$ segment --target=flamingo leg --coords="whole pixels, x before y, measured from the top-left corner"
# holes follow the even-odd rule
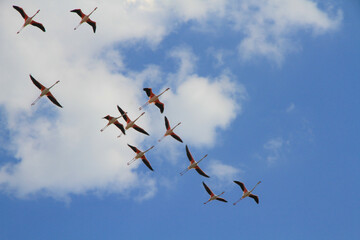
[[[139,108],[139,110],[141,110],[146,107],[149,103],[150,102],[146,102],[144,105]]]
[[[234,203],[232,204],[235,205],[240,201],[243,199],[241,198]]]
[[[160,139],[157,141],[160,142],[166,137],[165,135]]]
[[[204,202],[204,204],[206,204],[212,200],[207,200],[209,201]]]
[[[76,30],[82,23],[81,22],[73,29]]]
[[[135,159],[137,158],[134,158],[128,162],[127,165],[129,165],[137,160]]]
[[[25,26],[23,25],[17,33],[18,35],[21,31]]]
[[[109,125],[108,123],[105,127],[100,130],[102,133]]]
[[[31,105],[32,106],[36,104],[36,102],[43,96],[39,96]]]
[[[189,169],[187,168],[179,174],[181,175],[181,176],[185,174]]]

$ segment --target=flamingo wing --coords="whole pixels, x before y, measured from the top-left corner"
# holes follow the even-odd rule
[[[155,102],[155,105],[159,108],[161,113],[163,113],[164,109],[164,104],[158,100]]]
[[[203,172],[200,168],[201,167],[196,166],[195,169],[199,174],[205,177],[209,178],[209,176]]]
[[[75,9],[70,11],[71,12],[73,12],[77,14],[82,18],[86,15],[80,10],[82,9]]]
[[[238,184],[241,188],[243,192],[247,192],[247,190],[244,184],[245,183],[243,183],[239,181],[234,181],[234,183]]]
[[[96,22],[93,21],[89,19],[86,21],[90,26],[92,26],[94,34],[96,31]]]
[[[114,124],[121,130],[124,135],[126,135],[125,132],[125,130],[123,124],[122,124],[117,121],[115,121]]]
[[[127,144],[135,153],[137,153],[141,151],[139,150],[135,147],[131,145]]]
[[[31,74],[29,75],[32,81],[36,87],[42,91],[46,88],[33,77],[32,76]]]
[[[143,89],[146,93],[148,97],[152,97],[154,95],[151,88],[143,88]]]
[[[144,134],[149,136],[149,134],[143,129],[138,126],[139,125],[134,124],[132,127],[139,132],[143,133]]]
[[[35,21],[31,21],[30,24],[39,28],[44,32],[46,31],[44,27],[41,23]]]
[[[191,163],[192,164],[195,162],[186,144],[186,150],[187,156],[189,160]]]
[[[17,6],[13,5],[13,8],[17,10],[25,20],[29,17],[27,15],[22,8]]]
[[[257,195],[251,194],[250,193],[249,197],[253,198],[258,205],[259,203],[259,199]]]
[[[205,189],[208,193],[209,195],[213,196],[214,194],[213,193],[207,185],[203,182],[202,182]]]
[[[50,92],[46,94],[46,95],[52,103],[53,103],[58,106],[62,108],[62,106],[60,104]]]
[[[183,141],[182,140],[177,134],[173,133],[171,134],[170,134],[173,138],[182,143]]]
[[[224,202],[229,202],[223,198],[219,197],[217,197],[216,200]]]
[[[118,111],[119,111],[126,122],[129,122],[130,120],[125,112],[117,105]]]
[[[154,171],[150,164],[150,163],[144,155],[143,157],[141,157],[142,160],[145,165],[152,171]]]
[[[167,130],[171,129],[170,128],[170,125],[168,120],[166,116],[164,117],[165,119],[165,125]]]

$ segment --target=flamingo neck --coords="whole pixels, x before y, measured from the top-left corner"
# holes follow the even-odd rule
[[[118,117],[115,118],[118,119],[124,116],[122,114]],[[128,112],[123,113],[126,115],[127,113]]]
[[[182,123],[181,122],[179,123],[170,130],[173,130],[178,126]]]
[[[133,121],[135,124],[135,120],[136,122],[141,116],[145,114],[145,112],[143,112],[140,116]]]
[[[49,90],[58,83],[60,82],[58,81],[56,82],[51,86],[48,88]]]
[[[197,163],[200,163],[203,159],[207,157],[207,153],[203,158],[198,161]]]
[[[29,19],[32,19],[38,14],[40,10],[39,10]]]
[[[154,146],[151,147],[145,151],[143,152],[145,153],[152,149]]]
[[[97,7],[88,15],[89,18],[90,16],[97,8]]]
[[[261,183],[261,181],[259,181],[253,188],[250,192],[250,193],[255,189],[257,185]]]
[[[168,88],[166,89],[161,93],[156,97],[159,97],[164,93],[170,89],[171,88]]]

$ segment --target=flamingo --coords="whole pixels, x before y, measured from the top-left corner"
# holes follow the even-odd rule
[[[81,18],[81,20],[79,24],[73,29],[76,30],[82,23],[86,22],[90,25],[92,26],[92,27],[95,34],[96,28],[96,22],[93,21],[89,18],[92,13],[98,8],[96,7],[89,15],[85,15],[81,10],[82,9],[76,9],[69,11],[72,12],[77,13]]]
[[[121,115],[118,117],[113,117],[109,115],[106,116],[102,118],[105,119],[109,120],[108,121],[107,125],[99,131],[103,132],[109,125],[113,124],[119,128],[125,136],[125,130],[123,124],[122,124],[117,120],[123,116]]]
[[[31,79],[35,86],[41,90],[41,94],[40,95],[31,105],[35,105],[36,102],[42,97],[46,95],[50,100],[52,102],[56,105],[62,108],[62,107],[59,103],[54,97],[51,93],[50,90],[50,89],[58,83],[61,81],[56,81],[53,85],[48,88],[46,88],[41,84],[30,74],[31,75],[29,75]]]
[[[211,201],[214,200],[223,201],[221,202],[226,202],[228,201],[223,198],[220,198],[221,195],[225,193],[223,191],[221,194],[217,195],[215,195],[207,185],[203,182],[202,182],[204,187],[210,196],[210,199],[206,202],[203,203],[206,204]]]
[[[238,184],[241,188],[243,192],[243,194],[241,198],[232,205],[235,205],[241,200],[247,197],[250,197],[254,199],[257,204],[259,204],[259,199],[257,195],[252,194],[252,192],[256,187],[257,185],[261,183],[261,181],[258,182],[251,191],[248,191],[245,186],[244,183],[243,183],[239,181],[234,181],[234,183]]]
[[[136,156],[126,164],[129,165],[138,159],[141,158],[144,164],[152,171],[154,171],[149,162],[145,156],[144,154],[153,148],[154,148],[154,146],[150,147],[150,148],[143,152],[141,151],[137,148],[131,145],[127,144],[136,154]]]
[[[127,122],[127,125],[125,126],[125,130],[127,130],[132,127],[134,129],[144,134],[149,135],[145,130],[141,128],[137,125],[135,123],[141,116],[145,114],[145,112],[141,113],[140,116],[133,121],[130,120],[130,119],[124,111],[118,106],[117,105],[118,109],[126,122]],[[118,138],[121,137],[122,134],[121,133],[118,137]]]
[[[163,92],[158,95],[156,95],[152,92],[152,88],[143,88],[143,89],[146,93],[149,98],[149,99],[143,106],[138,109],[141,110],[146,106],[149,104],[154,103],[159,108],[161,113],[163,113],[164,109],[164,105],[163,103],[159,101],[159,97],[164,93],[170,89],[170,88],[165,89]]]
[[[173,132],[173,131],[177,126],[181,124],[181,122],[178,123],[175,127],[171,128],[170,127],[169,121],[168,120],[166,116],[165,117],[165,125],[167,130],[162,138],[157,141],[159,142],[164,138],[169,135],[170,135],[177,140],[182,143],[183,142],[180,137]]]
[[[20,7],[13,5],[13,8],[17,10],[21,15],[24,19],[25,21],[23,25],[19,31],[16,33],[19,34],[21,30],[25,27],[30,24],[39,28],[44,32],[46,31],[44,27],[41,23],[35,22],[37,21],[32,20],[35,16],[35,15],[39,13],[40,10],[37,11],[32,17],[28,17],[24,10]]]
[[[207,158],[207,154],[201,159],[197,162],[194,160],[186,144],[186,150],[187,156],[190,161],[190,165],[182,172],[180,174],[181,176],[185,174],[188,170],[193,169],[194,169],[201,175],[208,178],[210,177],[204,173],[200,168],[198,165],[206,156]]]

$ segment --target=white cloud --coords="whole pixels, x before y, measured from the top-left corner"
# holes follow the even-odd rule
[[[286,111],[287,113],[291,112],[295,109],[295,105],[296,104],[292,103],[287,107]]]
[[[232,12],[231,18],[235,23],[235,29],[244,33],[246,37],[239,43],[239,52],[243,59],[251,59],[257,56],[264,56],[275,61],[279,64],[281,64],[286,54],[299,48],[298,43],[294,36],[298,31],[310,31],[316,34],[321,34],[336,29],[339,25],[342,19],[342,12],[339,10],[335,13],[321,9],[315,1],[309,0],[263,0],[257,1],[245,0],[238,4],[238,8],[235,8]]]
[[[235,179],[239,177],[240,176],[238,175],[243,173],[243,171],[234,167],[223,163],[223,162],[216,160],[212,160],[211,162],[210,160],[208,167],[207,166],[209,176],[214,177],[223,182],[231,182]]]
[[[118,116],[117,103],[128,112],[133,119],[140,114],[137,108],[146,101],[146,96],[142,89],[144,83],[152,84],[155,77],[161,80],[162,76],[176,76],[180,82],[168,83],[173,85],[174,92],[168,94],[166,101],[166,110],[179,106],[183,100],[190,108],[182,107],[184,111],[188,110],[200,120],[209,117],[215,117],[212,113],[211,101],[221,102],[225,107],[219,112],[224,114],[213,119],[204,127],[206,134],[198,139],[191,134],[192,129],[201,126],[201,122],[188,126],[192,122],[185,118],[180,129],[184,139],[189,138],[193,144],[208,144],[213,142],[218,127],[224,128],[236,117],[235,87],[234,82],[227,75],[212,79],[198,76],[193,73],[196,56],[190,51],[173,51],[173,56],[182,59],[177,73],[164,74],[158,66],[153,65],[137,72],[127,69],[123,56],[116,52],[112,46],[117,42],[133,38],[146,39],[152,44],[163,37],[163,33],[155,32],[152,28],[166,29],[168,23],[162,19],[158,21],[164,26],[157,26],[158,22],[150,17],[164,11],[151,1],[137,1],[122,3],[112,1],[112,7],[106,3],[99,4],[99,9],[91,16],[98,23],[98,32],[94,34],[89,26],[84,25],[74,32],[73,28],[80,19],[68,11],[78,5],[84,6],[84,12],[90,12],[97,2],[88,2],[83,4],[66,1],[60,7],[45,1],[39,1],[37,7],[26,2],[18,3],[30,14],[41,5],[41,11],[37,16],[37,20],[45,25],[47,32],[43,33],[30,25],[17,36],[16,31],[23,21],[16,11],[3,3],[0,4],[0,14],[7,20],[0,35],[2,41],[0,61],[1,85],[10,87],[1,89],[0,100],[3,112],[6,117],[6,125],[2,126],[10,133],[9,143],[6,147],[17,160],[2,165],[0,169],[0,185],[3,190],[20,197],[27,197],[38,194],[63,199],[68,199],[69,194],[102,193],[121,193],[125,195],[133,196],[132,192],[141,194],[134,197],[140,201],[154,196],[157,190],[157,185],[153,174],[138,161],[130,166],[125,165],[133,156],[133,152],[125,144],[129,143],[146,148],[150,138],[130,130],[127,135],[117,139],[120,130],[111,125],[102,134],[99,130],[107,123],[102,117],[108,114]],[[28,77],[29,72],[47,87],[59,79],[59,84],[52,89],[52,93],[65,108],[60,109],[50,103],[46,98],[41,99],[33,108],[29,104],[40,94]],[[146,108],[147,114],[139,120],[139,124],[155,138],[161,123],[161,134],[164,130],[163,119],[159,122],[159,127],[152,127],[152,121],[158,117],[158,110],[150,107]],[[123,24],[114,30],[117,14],[110,18],[112,11],[130,8],[124,17],[130,17],[126,22],[134,25],[124,31]],[[189,101],[185,100],[194,94],[189,89],[193,83],[203,90]],[[182,111],[174,111],[168,115],[173,122],[182,118]],[[197,112],[196,104],[201,105],[203,100],[209,102],[209,106],[201,106],[202,110]],[[156,166],[157,161],[149,158],[152,164]],[[50,17],[56,12],[60,17]],[[139,27],[145,28],[139,33]],[[210,92],[213,96],[207,95],[206,91]]]
[[[46,34],[29,25],[18,36],[16,32],[24,22],[21,17],[12,7],[10,1],[0,1],[0,42],[0,62],[1,86],[7,86],[0,89],[0,103],[7,122],[2,126],[9,134],[9,144],[5,146],[17,161],[2,164],[0,171],[0,185],[2,189],[20,197],[26,197],[37,194],[63,199],[71,194],[100,193],[128,193],[138,189],[141,195],[136,197],[141,200],[151,197],[156,193],[156,181],[146,168],[137,168],[143,164],[139,161],[128,167],[125,163],[133,157],[133,152],[127,147],[126,143],[148,147],[147,137],[130,130],[127,136],[117,139],[119,130],[112,126],[100,134],[100,130],[107,122],[101,118],[107,114],[118,115],[115,105],[120,104],[133,118],[139,114],[138,107],[144,103],[143,85],[155,83],[152,79],[157,78],[162,86],[171,85],[172,91],[164,95],[167,113],[172,122],[183,121],[177,133],[192,145],[211,146],[215,143],[218,129],[226,129],[241,111],[241,102],[246,96],[245,88],[240,84],[235,84],[234,77],[226,72],[219,76],[199,76],[195,71],[196,57],[190,49],[178,48],[169,55],[180,60],[179,71],[175,73],[162,73],[160,66],[149,66],[138,72],[127,69],[125,56],[115,50],[115,46],[138,43],[144,43],[154,48],[181,23],[188,22],[204,22],[215,19],[222,21],[229,16],[240,30],[252,19],[241,21],[228,12],[233,10],[233,1],[214,0],[210,2],[177,0],[170,1],[137,0],[121,1],[111,0],[106,2],[78,0],[74,1],[66,0],[58,4],[51,1],[16,1],[30,15],[41,9],[35,20],[44,23]],[[300,18],[295,18],[292,25],[272,27],[272,31],[281,30],[279,34],[269,34],[281,38],[290,26],[312,26],[315,21],[320,32],[330,30],[336,21],[312,5],[314,18],[307,19],[305,23],[297,24]],[[57,80],[62,81],[51,91],[65,109],[57,108],[44,98],[34,108],[29,105],[40,93],[32,84],[28,76],[30,73],[44,85],[49,86]],[[98,9],[91,17],[97,24],[97,33],[93,34],[92,30],[86,23],[77,30],[72,30],[81,19],[69,10],[80,7],[87,14],[97,5]],[[138,121],[154,138],[158,129],[163,130],[163,121],[152,125],[156,115],[152,114],[153,109],[148,107],[146,115]],[[269,1],[266,8],[253,16],[260,19],[257,25],[244,29],[248,36],[244,41],[253,39],[253,44],[259,42],[249,30],[261,29],[261,14],[269,15],[269,5],[281,9],[281,4],[270,5],[275,1]],[[266,46],[266,40],[260,31],[260,43]],[[247,53],[256,53],[248,44]],[[236,8],[237,18],[243,9]],[[283,22],[275,19],[276,26]],[[151,184],[144,188],[144,182]]]
[[[268,154],[266,158],[268,164],[273,164],[280,159],[283,155],[283,151],[284,145],[288,145],[290,144],[289,141],[284,141],[281,137],[277,137],[269,140],[263,145],[264,149],[267,150]]]

